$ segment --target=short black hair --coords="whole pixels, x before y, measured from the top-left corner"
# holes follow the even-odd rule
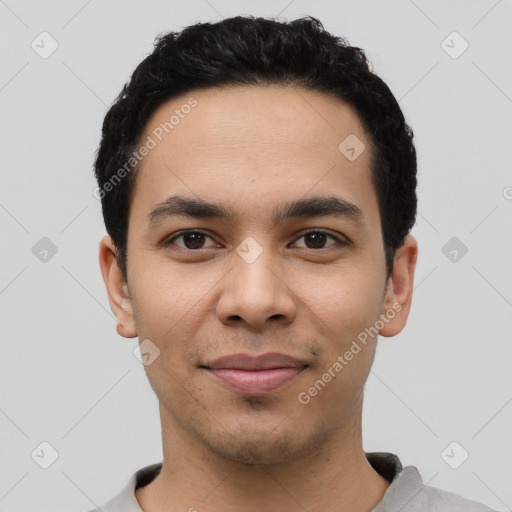
[[[417,206],[416,187],[417,166],[413,135],[394,96],[382,79],[375,74],[363,50],[349,45],[345,38],[334,36],[326,31],[319,20],[310,16],[286,22],[251,16],[237,16],[214,23],[200,23],[186,27],[180,32],[170,32],[156,38],[153,52],[139,64],[105,116],[102,129],[102,136],[94,164],[98,188],[94,193],[101,198],[103,215],[107,231],[115,245],[118,264],[127,282],[127,239],[129,211],[138,165],[134,156],[140,143],[140,137],[151,115],[160,105],[177,96],[195,90],[222,86],[265,85],[287,85],[328,94],[355,108],[370,140],[372,152],[372,177],[378,200],[388,277],[392,271],[395,252],[404,242],[415,222]]]

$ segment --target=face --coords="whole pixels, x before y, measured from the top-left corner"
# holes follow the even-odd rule
[[[100,261],[121,336],[144,339],[152,362],[144,368],[160,403],[163,430],[185,436],[221,457],[249,463],[289,461],[313,452],[316,445],[351,429],[360,411],[363,387],[374,358],[378,330],[385,336],[395,335],[406,324],[415,258],[415,246],[412,238],[398,251],[393,275],[387,279],[377,196],[371,181],[371,146],[354,109],[324,94],[285,87],[247,87],[207,89],[190,93],[162,105],[149,121],[140,141],[155,141],[139,169],[130,207],[127,259],[128,283],[123,283],[108,236],[101,242]],[[182,114],[167,134],[160,128],[179,110]],[[195,107],[183,108],[192,97]]]

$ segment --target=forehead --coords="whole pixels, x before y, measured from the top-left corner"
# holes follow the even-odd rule
[[[329,95],[288,86],[262,86],[220,87],[191,91],[162,104],[151,116],[141,136],[141,145],[150,140],[152,148],[144,158],[137,176],[133,197],[146,204],[147,208],[178,192],[206,198],[236,192],[232,200],[246,201],[259,194],[261,199],[270,199],[273,191],[282,199],[283,195],[305,195],[314,187],[316,192],[332,192],[335,188],[350,201],[357,204],[374,195],[371,177],[371,156],[370,143],[357,113],[352,107]],[[345,151],[348,145],[355,148],[357,159]]]
[[[159,143],[184,151],[199,149],[205,154],[209,149],[235,151],[237,144],[266,145],[268,149],[284,150],[279,145],[287,144],[306,149],[317,156],[327,148],[337,150],[338,145],[345,136],[356,133],[363,140],[365,134],[358,115],[353,107],[327,94],[282,85],[252,86],[224,86],[192,91],[177,97],[159,106],[148,121],[142,135],[142,140],[151,135]]]

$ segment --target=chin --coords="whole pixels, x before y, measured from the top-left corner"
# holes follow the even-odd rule
[[[289,462],[299,459],[316,450],[320,437],[325,437],[319,433],[310,435],[303,431],[299,431],[296,426],[293,428],[283,422],[281,425],[277,424],[266,428],[257,428],[255,424],[239,426],[230,430],[221,430],[214,432],[203,433],[202,440],[209,450],[222,458],[246,464],[273,464]]]
[[[287,441],[278,439],[262,441],[256,440],[241,439],[237,437],[234,441],[227,442],[227,437],[222,444],[214,443],[209,444],[210,450],[220,457],[244,464],[272,464],[288,462],[300,458],[302,453],[302,447],[293,442],[289,437]]]

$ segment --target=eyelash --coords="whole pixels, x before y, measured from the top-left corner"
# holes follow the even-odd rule
[[[347,241],[339,238],[326,231],[319,229],[309,229],[301,234],[296,240],[300,239],[309,234],[314,233],[320,233],[325,235],[329,238],[331,238],[335,240],[339,246],[344,246],[349,245]],[[213,238],[205,232],[200,230],[194,229],[181,231],[174,235],[170,238],[163,242],[163,246],[173,245],[173,241],[182,237],[187,234],[197,233],[202,234],[209,238],[213,240]],[[177,246],[181,249],[192,252],[198,252],[202,250],[208,249],[209,248],[194,249],[190,249],[183,247]],[[320,249],[313,249],[305,247],[301,247],[301,249],[306,249],[316,251],[327,249],[337,246],[335,245],[332,246],[319,248]]]

